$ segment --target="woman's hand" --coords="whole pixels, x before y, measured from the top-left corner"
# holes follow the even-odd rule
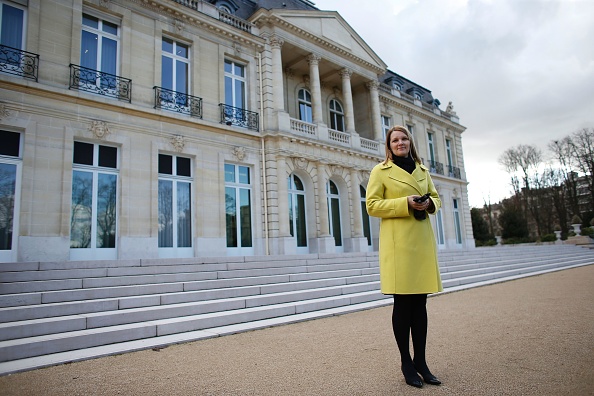
[[[407,198],[408,206],[413,209],[423,211],[427,210],[432,203],[431,199],[428,199],[423,202],[415,202],[414,200],[415,198],[419,198],[421,196],[415,195],[410,195],[412,196],[407,196]]]

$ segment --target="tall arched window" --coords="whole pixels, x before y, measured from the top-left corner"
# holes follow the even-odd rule
[[[307,89],[301,88],[298,93],[299,115],[299,119],[305,122],[312,123],[313,118],[312,115],[312,105],[311,94]]]
[[[332,99],[329,104],[330,114],[330,128],[334,130],[344,132],[345,130],[344,118],[344,114],[342,106],[336,99]]]
[[[328,212],[330,234],[334,237],[336,247],[342,247],[341,225],[340,212],[340,202],[339,191],[335,183],[331,181],[328,181],[327,186]]]
[[[305,189],[301,180],[296,175],[291,175],[288,180],[289,206],[290,234],[296,238],[297,247],[307,247],[307,233],[306,220],[305,197]]]
[[[366,208],[366,191],[364,187],[360,186],[360,198],[362,218],[364,236],[366,237],[368,242],[368,246],[372,246],[371,232],[370,221],[369,215]]]

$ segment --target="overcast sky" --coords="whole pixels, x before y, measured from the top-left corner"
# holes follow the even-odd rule
[[[536,145],[548,156],[547,146],[550,141],[562,138],[584,127],[594,127],[594,0],[369,0],[365,1],[327,0],[313,0],[320,10],[336,10],[387,65],[389,69],[432,91],[433,96],[441,101],[442,111],[451,100],[461,122],[467,129],[462,136],[470,204],[475,207],[482,206],[484,200],[494,203],[512,194],[508,176],[498,163],[498,158],[507,149],[522,144]]]

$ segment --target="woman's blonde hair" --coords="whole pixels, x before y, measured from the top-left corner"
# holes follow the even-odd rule
[[[402,132],[406,134],[410,142],[410,147],[409,154],[415,162],[421,164],[421,160],[418,154],[413,140],[412,135],[408,129],[403,126],[398,125],[391,128],[386,134],[385,145],[386,158],[383,164],[386,164],[392,159],[393,153],[391,152],[390,145],[391,134],[396,131]]]

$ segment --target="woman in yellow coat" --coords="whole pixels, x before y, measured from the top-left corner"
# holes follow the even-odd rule
[[[436,385],[441,383],[430,371],[426,363],[425,356],[427,329],[427,318],[426,303],[428,294],[439,292],[443,290],[438,266],[436,240],[427,213],[434,214],[441,206],[441,201],[431,179],[428,169],[422,165],[409,132],[405,127],[395,126],[388,131],[386,138],[386,159],[372,169],[367,189],[366,204],[369,215],[381,218],[379,245],[380,279],[381,293],[394,295],[392,322],[394,333],[401,357],[402,371],[407,384],[421,388],[423,384],[416,372],[420,373],[426,383]],[[412,335],[414,360],[409,353],[409,335]]]

